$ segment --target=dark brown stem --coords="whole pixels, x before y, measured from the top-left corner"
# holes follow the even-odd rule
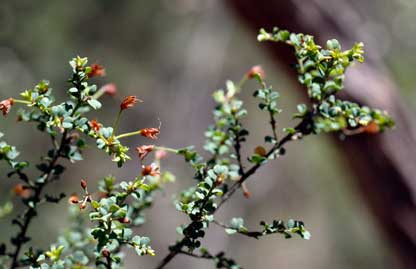
[[[32,220],[36,215],[34,211],[36,207],[36,203],[34,208],[29,208],[24,216],[25,220],[23,224],[19,233],[16,238],[17,238],[16,248],[12,256],[12,261],[10,269],[18,268],[18,258],[22,247],[24,243],[22,239],[26,238],[27,231]],[[57,163],[57,162],[61,156],[62,151],[66,143],[67,137],[67,131],[65,131],[62,136],[61,143],[59,148],[56,152],[54,157],[51,161],[48,167],[47,172],[42,176],[46,176],[44,183],[39,185],[35,185],[34,191],[35,191],[33,197],[36,197],[36,200],[40,200],[39,198],[41,194],[43,189],[47,184],[52,174],[53,169]]]
[[[278,137],[276,129],[276,121],[272,112],[270,111],[269,110],[270,119],[270,123],[273,134],[273,137],[276,142],[278,139]]]
[[[164,258],[156,268],[156,269],[160,269],[164,268],[167,264],[181,252],[184,245],[184,242],[186,237],[183,238],[183,239],[174,246],[172,248],[169,254],[166,256]]]
[[[62,152],[68,141],[67,135],[69,131],[65,130],[62,136],[59,147],[55,152],[55,154],[48,167],[47,171],[41,176],[46,177],[42,184],[32,184],[35,192],[33,196],[36,201],[40,201],[40,197],[43,189],[48,183],[52,174],[52,172],[62,154]],[[17,236],[16,248],[12,255],[12,261],[10,269],[14,269],[18,267],[19,264],[18,259],[21,249],[26,240],[21,240],[26,238],[26,235],[28,231],[29,226],[32,220],[36,215],[34,211],[38,203],[36,202],[33,208],[29,208],[24,216],[25,220],[22,226],[20,226],[21,230]],[[74,116],[76,112],[82,104],[79,101],[70,115]]]
[[[242,175],[244,174],[244,168],[242,163],[241,150],[240,136],[238,131],[234,134],[236,135],[235,140],[234,147],[237,159],[237,160],[239,167],[239,174]],[[236,125],[240,124],[237,121]]]
[[[235,182],[230,188],[228,192],[226,193],[225,194],[221,200],[218,205],[217,210],[233,195],[236,190],[240,188],[243,183],[261,167],[261,164],[257,164],[253,166],[247,171],[247,172],[243,174],[239,181]],[[291,141],[293,136],[293,134],[288,134],[284,137],[268,151],[264,158],[266,158],[270,157],[273,154],[285,144],[289,141]]]
[[[105,267],[108,269],[112,269],[112,261],[110,256],[108,256],[107,258],[106,256],[106,260]]]
[[[178,254],[181,254],[195,258],[202,259],[212,259],[215,257],[210,254],[200,255],[199,255],[192,253],[184,251],[179,251]]]

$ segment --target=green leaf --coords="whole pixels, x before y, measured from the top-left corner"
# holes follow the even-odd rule
[[[90,99],[87,101],[90,106],[94,109],[96,110],[101,108],[102,105],[101,104],[98,100],[94,99]]]

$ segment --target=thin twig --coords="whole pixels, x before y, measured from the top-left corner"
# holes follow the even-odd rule
[[[244,173],[240,179],[232,185],[227,193],[225,193],[218,205],[217,210],[233,195],[236,190],[240,188],[243,183],[261,167],[261,164],[257,164],[253,166],[245,173]],[[293,134],[288,134],[284,137],[276,144],[266,153],[265,158],[269,157],[276,152],[276,150],[280,149],[283,145],[289,141],[293,140],[292,139]]]

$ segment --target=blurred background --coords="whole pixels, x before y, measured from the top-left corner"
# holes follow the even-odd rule
[[[156,143],[176,148],[195,144],[201,151],[204,130],[212,121],[212,92],[223,86],[226,79],[238,81],[251,66],[261,64],[266,71],[267,79],[281,94],[280,104],[284,111],[279,118],[279,127],[291,126],[295,123],[290,117],[305,93],[298,90],[293,77],[288,76],[287,64],[276,64],[276,57],[271,57],[265,45],[257,42],[255,33],[250,27],[249,16],[242,15],[234,1],[206,0],[166,0],[138,1],[82,0],[60,1],[0,0],[0,99],[15,96],[22,91],[32,87],[41,79],[49,79],[56,95],[63,98],[68,87],[66,81],[70,74],[69,60],[76,55],[89,57],[91,63],[105,65],[107,76],[96,81],[98,85],[114,82],[120,91],[116,98],[106,97],[102,99],[106,108],[95,115],[98,120],[108,125],[113,121],[121,98],[127,95],[136,95],[145,102],[125,113],[121,126],[124,131],[157,126],[162,122],[160,139]],[[400,262],[394,245],[380,223],[363,196],[354,169],[344,160],[356,157],[341,150],[342,144],[334,143],[332,136],[309,136],[300,142],[289,144],[285,157],[261,170],[248,184],[252,197],[246,200],[240,192],[220,211],[219,218],[225,222],[234,217],[244,217],[251,228],[256,229],[260,220],[296,218],[304,220],[313,238],[309,241],[298,239],[286,240],[278,236],[271,236],[258,241],[236,235],[229,238],[220,228],[212,227],[205,243],[213,252],[224,250],[246,268],[394,268]],[[355,41],[364,41],[367,51],[374,51],[373,68],[387,70],[397,88],[396,93],[403,99],[408,111],[416,109],[416,93],[413,89],[416,40],[414,21],[416,2],[412,0],[389,1],[385,0],[340,1],[336,0],[329,5],[342,14],[339,20],[347,27],[354,27]],[[163,162],[163,168],[175,173],[178,179],[157,197],[154,208],[147,213],[147,224],[137,233],[149,236],[158,256],[138,258],[130,251],[126,259],[126,268],[152,269],[167,252],[167,246],[178,238],[174,228],[188,220],[175,209],[172,200],[176,192],[194,183],[191,170],[178,157],[172,156]],[[130,162],[122,169],[117,169],[108,157],[92,146],[84,152],[86,161],[68,165],[68,169],[61,181],[52,184],[49,192],[64,191],[68,194],[79,189],[79,180],[86,177],[92,185],[110,172],[120,179],[131,179],[139,170],[137,158]],[[21,159],[39,162],[38,152],[47,152],[50,141],[34,130],[35,126],[15,123],[14,110],[6,119],[0,119],[0,131],[6,134],[5,139],[22,152]],[[62,202],[58,205],[44,205],[30,232],[34,245],[48,246],[66,226],[67,202]],[[242,152],[250,153],[262,140],[268,127],[251,96],[257,85],[249,83],[242,93],[250,112],[246,122],[247,129],[254,130]],[[11,198],[15,201],[16,213],[22,208],[10,191],[16,182],[5,177],[6,167],[0,165],[0,204]],[[179,257],[166,268],[213,268],[211,262]],[[10,218],[0,219],[0,242],[6,241],[16,228],[10,226]],[[132,138],[126,142],[131,148],[151,142],[140,138]],[[308,16],[300,14],[295,20],[299,23],[311,24]],[[322,29],[324,37],[343,39]],[[296,31],[289,20],[286,25],[277,25]],[[259,12],[257,4],[252,4],[252,13]],[[347,10],[357,11],[360,20],[352,13],[348,15]],[[281,1],[263,1],[258,3],[277,3]]]

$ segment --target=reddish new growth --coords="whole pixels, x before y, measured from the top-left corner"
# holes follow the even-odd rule
[[[122,102],[120,106],[120,109],[123,110],[130,108],[134,106],[139,102],[143,102],[135,96],[127,96]]]
[[[117,88],[115,84],[114,83],[110,83],[108,84],[104,84],[106,85],[102,86],[102,89],[104,93],[110,96],[115,96],[117,92]]]
[[[90,77],[96,77],[105,76],[105,71],[104,67],[98,64],[92,64],[91,67],[91,71],[90,71],[86,74]]]
[[[160,171],[158,166],[157,165],[153,163],[154,164],[143,166],[142,167],[142,176],[149,176],[147,175],[154,176],[158,176],[160,175]]]
[[[157,137],[160,133],[160,129],[158,128],[144,128],[146,129],[141,129],[139,132],[142,136],[153,139],[157,139],[159,137]]]
[[[147,153],[149,153],[153,151],[154,147],[154,145],[142,145],[144,146],[137,147],[136,150],[141,161],[142,160],[149,154]]]
[[[130,223],[130,219],[127,217],[122,218],[118,219],[119,222],[125,224],[126,224]]]
[[[255,153],[261,156],[265,157],[267,153],[265,148],[261,146],[257,146],[254,151]]]
[[[14,100],[11,98],[4,100],[0,102],[0,110],[4,116],[8,114],[10,111],[11,107],[14,103]]]
[[[90,121],[89,120],[89,124],[90,128],[96,132],[98,132],[100,129],[102,125],[101,124],[97,122],[98,121],[94,119]]]
[[[258,76],[263,80],[265,77],[265,72],[261,66],[259,65],[255,65],[257,66],[253,66],[246,74],[247,78],[252,79]]]
[[[355,129],[350,130],[348,129],[344,129],[342,130],[345,135],[354,135],[362,133],[372,134],[376,134],[380,132],[380,128],[378,124],[376,122],[372,121],[367,126],[363,126]]]
[[[23,185],[24,184],[18,184],[14,186],[13,191],[14,192],[16,196],[23,198],[29,198],[31,195],[31,191],[28,187]]]
[[[105,249],[104,248],[101,252],[103,256],[107,258],[110,257],[111,254],[109,250]]]
[[[81,210],[86,208],[87,204],[87,203],[92,201],[92,197],[91,196],[88,192],[87,187],[87,182],[85,179],[81,179],[80,184],[83,189],[85,192],[85,194],[82,200],[81,201],[77,194],[75,194],[75,193],[70,196],[68,202],[74,204],[79,204],[79,207]]]
[[[87,186],[87,181],[85,179],[81,179],[81,180],[80,184],[83,190],[86,190]]]
[[[368,125],[363,128],[365,133],[374,134],[378,133],[380,132],[380,128],[376,122],[373,121],[368,124]]]

